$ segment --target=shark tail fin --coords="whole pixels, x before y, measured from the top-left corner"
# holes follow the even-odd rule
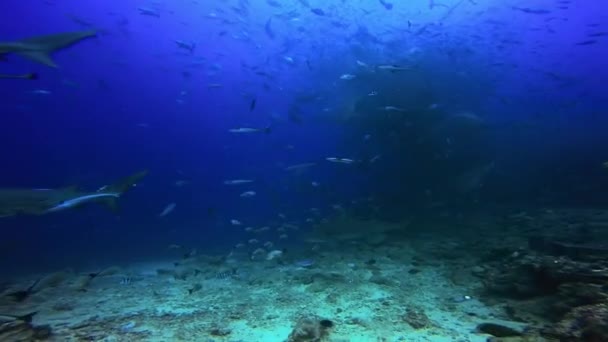
[[[94,30],[86,30],[84,31],[70,32],[32,37],[16,42],[23,47],[28,47],[13,51],[17,54],[34,61],[56,69],[58,67],[51,57],[51,54],[59,50],[67,47],[87,38],[96,36],[97,32]]]
[[[40,50],[37,50],[33,51],[25,51],[15,52],[18,54],[29,59],[34,61],[45,65],[50,67],[57,68],[57,64],[53,61],[49,54],[52,51]]]
[[[110,192],[120,194],[122,194],[127,191],[131,188],[135,186],[137,182],[147,175],[148,171],[147,170],[143,170],[118,181],[115,183],[102,188],[98,191]]]

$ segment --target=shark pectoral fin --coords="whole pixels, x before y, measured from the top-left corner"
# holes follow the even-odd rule
[[[42,64],[46,65],[50,67],[56,68],[58,67],[54,61],[51,58],[47,51],[18,51],[20,52],[15,52],[18,54],[29,59]]]
[[[118,212],[119,210],[119,208],[117,202],[117,197],[103,197],[105,198],[99,200],[99,204],[100,203],[106,206],[110,211],[114,212]]]

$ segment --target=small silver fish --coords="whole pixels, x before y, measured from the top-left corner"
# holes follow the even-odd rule
[[[253,182],[253,180],[243,179],[236,179],[234,180],[225,180],[224,183],[226,185],[237,185],[251,183]]]
[[[262,128],[255,128],[244,127],[240,128],[236,128],[227,130],[231,133],[262,133],[269,134],[271,131],[270,127]]]
[[[412,69],[408,67],[403,67],[396,65],[379,65],[375,67],[378,69],[392,72],[403,71],[407,71]]]
[[[355,162],[355,160],[350,159],[346,158],[328,157],[327,156],[326,160],[332,162],[336,163],[351,164]]]
[[[176,187],[180,187],[190,184],[190,181],[186,180],[176,180],[174,183],[174,184]]]
[[[297,164],[289,166],[284,169],[285,171],[289,171],[302,169],[314,166],[317,164],[315,163],[300,163],[302,164]]]
[[[344,74],[340,76],[340,79],[343,80],[352,80],[356,78],[356,75],[350,74]]]
[[[394,106],[384,106],[379,108],[385,111],[400,112],[406,112],[406,110],[405,109]]]
[[[43,89],[37,89],[30,91],[30,94],[37,95],[51,95],[52,93],[51,91]]]
[[[163,217],[169,214],[175,209],[176,205],[176,203],[172,202],[167,205],[159,215],[159,217]]]

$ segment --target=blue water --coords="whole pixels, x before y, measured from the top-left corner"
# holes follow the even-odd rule
[[[0,141],[1,151],[0,186],[4,188],[56,188],[74,185],[90,191],[145,168],[151,173],[121,199],[118,215],[94,204],[55,214],[1,218],[0,263],[6,273],[104,265],[135,260],[168,258],[167,244],[184,244],[210,253],[227,251],[248,235],[229,221],[240,219],[244,226],[275,226],[285,221],[297,222],[302,230],[290,235],[284,246],[297,246],[311,225],[305,219],[332,218],[341,207],[361,216],[396,221],[416,216],[507,206],[529,209],[545,206],[606,206],[608,171],[601,164],[608,160],[607,110],[608,37],[588,35],[607,31],[608,10],[604,4],[588,1],[562,10],[554,1],[442,1],[447,7],[429,8],[428,1],[396,1],[390,10],[377,1],[310,1],[282,1],[279,8],[262,1],[110,1],[82,2],[5,0],[0,3],[0,41],[13,41],[45,34],[94,29],[98,35],[53,54],[56,70],[13,54],[0,64],[1,74],[39,73],[38,81],[0,79]],[[229,128],[271,126],[270,134],[233,134]],[[283,170],[290,165],[313,162],[317,165],[293,173]],[[254,179],[252,184],[230,187],[223,180]],[[196,43],[192,53],[177,46],[174,39]],[[354,165],[329,163],[327,157],[355,159]],[[411,70],[390,72],[377,67],[386,64],[406,67]],[[157,217],[169,202],[177,205],[166,217]],[[160,17],[139,14],[138,7],[152,8]],[[238,197],[248,189],[257,192],[254,198]],[[50,91],[48,95],[32,94],[37,88]],[[344,73],[357,76],[351,80],[339,79]],[[530,7],[551,13],[529,13]],[[311,214],[310,208],[319,208],[319,216]],[[384,110],[389,105],[405,111]]]

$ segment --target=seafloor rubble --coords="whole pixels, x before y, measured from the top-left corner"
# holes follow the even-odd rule
[[[519,321],[535,322],[540,336],[561,341],[608,341],[608,246],[605,242],[608,234],[608,213],[602,211],[584,210],[546,210],[541,215],[533,216],[524,214],[511,216],[505,224],[518,231],[527,231],[527,247],[514,250],[503,250],[499,247],[481,262],[475,273],[484,284],[484,293],[482,297],[486,303],[504,303],[505,311],[511,319]]]
[[[316,228],[300,249],[291,248],[281,253],[235,250],[225,255],[212,256],[190,253],[176,259],[107,268],[84,273],[67,270],[12,280],[0,287],[0,341],[174,341],[279,342],[334,341],[608,341],[608,269],[606,248],[596,241],[606,241],[608,214],[601,211],[555,209],[530,212],[501,211],[494,214],[445,215],[441,218],[411,220],[406,223],[386,223],[338,217]]]

